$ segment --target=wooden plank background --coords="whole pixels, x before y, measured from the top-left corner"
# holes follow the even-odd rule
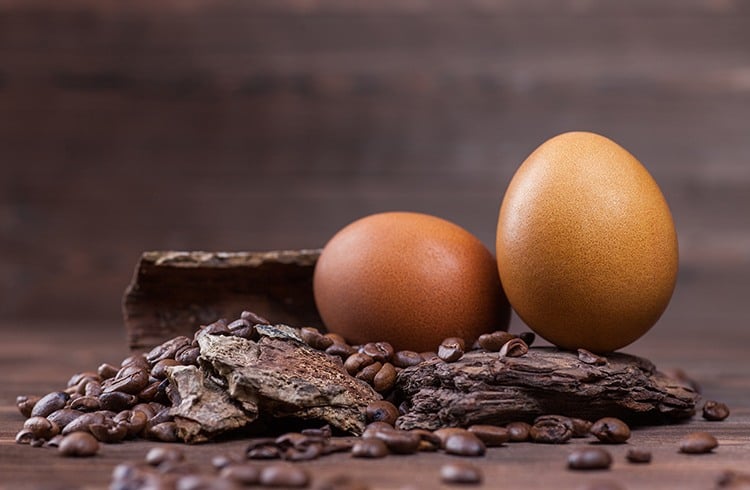
[[[373,3],[337,0],[189,1],[0,0],[0,316],[8,320],[41,321],[120,322],[119,300],[142,249],[256,250],[319,247],[340,227],[362,215],[382,210],[407,209],[437,214],[463,225],[492,247],[498,205],[514,169],[541,141],[564,130],[587,129],[607,134],[637,155],[660,183],[673,209],[681,243],[681,281],[736,281],[728,308],[740,311],[747,288],[742,276],[750,267],[750,3],[729,0],[609,1],[381,0]],[[720,298],[706,309],[723,308]]]

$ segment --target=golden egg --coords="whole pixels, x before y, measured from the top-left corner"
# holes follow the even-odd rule
[[[499,274],[509,301],[522,320],[539,335],[558,346],[569,349],[583,348],[597,352],[613,351],[634,342],[653,326],[667,307],[675,285],[678,267],[678,246],[676,233],[669,207],[657,184],[643,165],[630,153],[608,138],[588,132],[570,132],[555,137],[542,144],[524,161],[513,177],[502,202],[498,221],[496,247]]]

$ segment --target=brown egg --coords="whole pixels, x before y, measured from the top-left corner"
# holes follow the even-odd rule
[[[598,352],[612,351],[632,343],[652,327],[666,308],[675,286],[678,264],[678,247],[676,233],[669,208],[657,184],[645,168],[626,150],[603,136],[585,132],[571,132],[554,137],[537,148],[518,169],[507,190],[499,214],[496,248],[499,273],[510,303],[524,322],[537,333],[554,344],[569,349],[583,348]]]
[[[349,342],[356,344],[372,341],[388,340],[397,350],[434,351],[445,337],[463,337],[469,346],[482,333],[507,327],[510,310],[499,280],[495,258],[479,240],[461,227],[436,217],[411,212],[390,212],[367,216],[343,228],[326,244],[317,263],[314,274],[314,296],[319,313],[329,331],[343,335]]]

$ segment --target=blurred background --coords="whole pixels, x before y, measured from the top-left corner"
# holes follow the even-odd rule
[[[388,210],[414,210],[438,215],[466,227],[493,249],[497,213],[504,191],[515,169],[535,147],[556,133],[587,129],[607,135],[635,154],[657,179],[673,211],[681,245],[681,273],[673,303],[662,320],[661,335],[672,335],[689,323],[691,328],[741,337],[750,317],[747,306],[750,272],[750,3],[728,0],[605,1],[573,0],[382,0],[367,2],[336,0],[131,0],[0,0],[0,313],[2,329],[13,323],[77,324],[121,328],[120,299],[142,250],[265,250],[321,247],[339,228],[365,214]]]

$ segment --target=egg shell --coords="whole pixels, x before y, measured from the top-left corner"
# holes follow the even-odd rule
[[[678,267],[678,241],[670,210],[656,182],[641,163],[621,146],[603,136],[587,132],[571,132],[554,137],[541,145],[520,166],[506,191],[499,214],[496,247],[499,273],[510,303],[524,322],[539,335],[561,347],[571,349],[583,348],[596,352],[612,351],[628,345],[646,333],[657,321],[667,306],[674,289]]]
[[[390,342],[397,350],[435,351],[444,337],[463,337],[469,346],[481,333],[507,328],[511,310],[501,287],[495,259],[481,241],[464,229],[443,219],[419,213],[401,212],[387,212],[368,216],[358,220],[339,231],[325,246],[316,265],[313,283],[315,302],[327,330],[340,334],[353,344],[382,340]]]

